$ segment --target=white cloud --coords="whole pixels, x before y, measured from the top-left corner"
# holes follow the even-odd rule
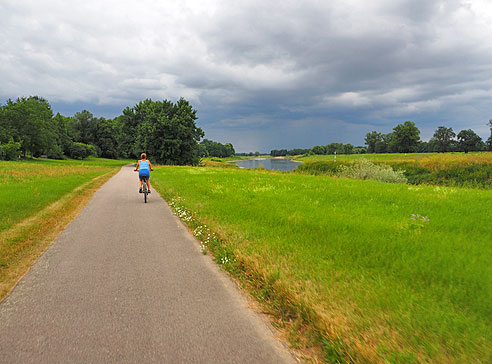
[[[38,94],[53,102],[74,102],[125,107],[148,97],[156,99],[185,97],[202,110],[204,126],[224,119],[223,128],[233,127],[239,121],[259,129],[281,117],[289,110],[304,120],[310,120],[310,114],[339,113],[326,118],[328,123],[341,118],[346,122],[393,123],[417,116],[431,124],[437,112],[459,124],[466,117],[488,120],[492,116],[486,100],[492,89],[492,3],[488,0],[457,1],[393,0],[276,1],[177,1],[146,0],[137,2],[123,0],[71,2],[58,0],[26,1],[3,0],[0,4],[2,19],[0,26],[0,98]],[[255,122],[256,115],[262,115],[261,123]]]

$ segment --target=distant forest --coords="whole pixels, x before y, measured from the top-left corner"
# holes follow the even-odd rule
[[[223,144],[205,139],[199,143],[204,134],[203,130],[196,126],[196,110],[183,98],[175,103],[167,100],[159,101],[145,100],[132,107],[126,107],[121,115],[113,119],[106,119],[102,117],[95,117],[91,112],[84,110],[69,117],[63,116],[59,113],[54,115],[48,100],[36,96],[7,101],[5,105],[0,106],[0,159],[13,160],[19,157],[38,157],[43,156],[56,159],[70,158],[81,159],[91,156],[110,158],[138,158],[142,152],[146,152],[156,163],[178,165],[196,165],[203,156],[229,157],[235,154],[232,144]]]

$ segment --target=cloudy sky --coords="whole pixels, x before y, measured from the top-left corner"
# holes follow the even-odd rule
[[[422,139],[428,140],[440,124],[458,131],[471,128],[484,138],[488,137],[487,121],[492,118],[492,0],[447,1],[431,0],[299,0],[295,1],[161,0],[88,0],[75,2],[59,0],[0,0],[0,102],[22,96],[37,95],[47,98],[54,110],[68,116],[85,109],[96,115],[110,118],[120,115],[123,109],[147,98],[175,101],[181,97],[188,99],[198,111],[198,124],[210,139],[222,142],[232,142],[237,151],[255,151],[268,152],[272,149],[303,147],[339,142],[363,145],[365,133],[372,131],[390,132],[394,126],[407,120],[414,121],[421,131]]]

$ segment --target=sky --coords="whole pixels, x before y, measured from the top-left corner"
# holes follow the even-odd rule
[[[46,98],[55,111],[69,117],[84,109],[99,117],[113,118],[121,114],[123,109],[145,99],[177,101],[182,96],[197,110],[197,125],[203,129],[207,139],[233,144],[237,152],[269,152],[273,149],[305,148],[337,142],[364,145],[364,135],[374,130],[385,133],[407,120],[415,122],[423,140],[429,140],[438,126],[452,127],[456,133],[464,129],[472,129],[485,139],[491,134],[486,123],[492,116],[492,0],[457,1],[453,0],[302,0],[292,1],[152,0],[126,1],[0,0],[0,102],[34,94]]]

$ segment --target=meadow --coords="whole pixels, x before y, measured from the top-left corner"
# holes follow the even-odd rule
[[[369,160],[376,164],[389,166],[396,171],[401,170],[410,184],[418,185],[423,184],[429,184],[445,186],[484,188],[488,189],[492,188],[492,152],[481,152],[479,153],[434,153],[380,154],[337,155],[336,162],[333,155],[300,156],[294,159],[305,162],[295,172],[315,175],[337,175],[341,166],[348,166],[362,159]]]
[[[98,187],[118,171],[121,166],[130,162],[91,158],[82,161],[68,160],[61,161],[44,159],[24,160],[6,162],[0,161],[0,298],[1,300],[15,283],[49,244],[56,235],[85,204]]]
[[[395,184],[269,171],[190,167],[161,167],[153,173],[153,185],[187,223],[202,243],[202,249],[213,253],[217,261],[252,293],[276,319],[293,347],[331,363],[488,363],[492,362],[492,226],[492,193],[488,190]]]

